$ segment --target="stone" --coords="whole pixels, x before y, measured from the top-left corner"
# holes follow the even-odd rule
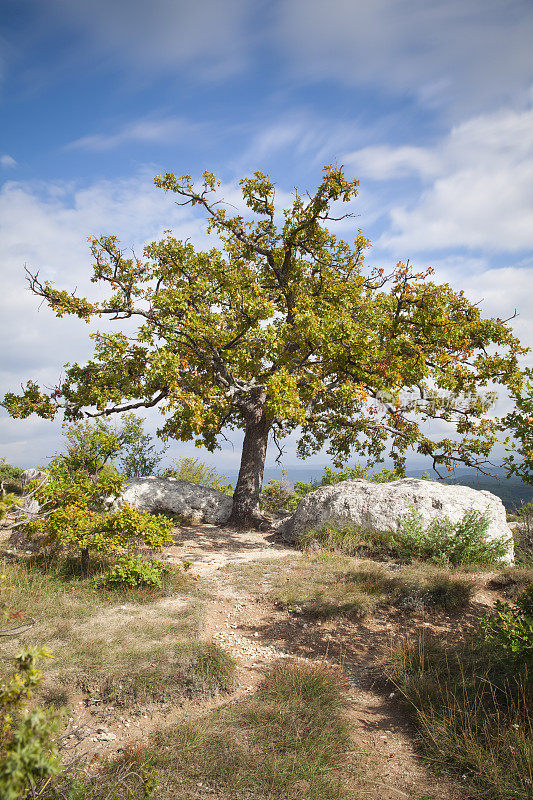
[[[473,510],[488,514],[490,519],[487,535],[490,540],[510,540],[508,561],[512,561],[512,533],[507,524],[505,508],[498,497],[487,491],[479,491],[467,486],[442,484],[438,482],[414,478],[407,478],[385,483],[374,483],[363,479],[347,480],[334,485],[321,487],[302,498],[293,516],[287,520],[279,530],[285,541],[295,542],[307,531],[318,528],[327,523],[340,524],[350,524],[369,530],[398,530],[400,518],[416,507],[425,525],[429,525],[435,518],[447,517],[452,523],[459,522],[466,511]]]
[[[127,504],[139,509],[157,513],[176,514],[192,524],[206,523],[220,525],[228,521],[232,508],[232,498],[214,489],[197,485],[185,480],[174,478],[162,478],[149,476],[130,480],[121,494],[112,504],[116,507]]]
[[[23,491],[27,487],[30,482],[36,479],[46,477],[46,473],[36,468],[30,468],[23,471],[21,475],[21,480]]]

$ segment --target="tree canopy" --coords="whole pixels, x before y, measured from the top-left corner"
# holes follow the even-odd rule
[[[155,185],[176,195],[180,203],[200,207],[209,221],[208,230],[218,236],[218,247],[201,252],[189,241],[177,241],[170,231],[145,247],[142,256],[124,251],[115,235],[90,238],[94,267],[92,280],[110,291],[97,303],[40,280],[39,274],[28,273],[31,291],[44,298],[59,317],[69,313],[85,320],[105,316],[119,323],[133,317],[140,323],[134,338],[122,332],[93,334],[95,354],[86,364],[70,364],[55,391],[45,393],[31,380],[21,395],[7,394],[3,403],[14,418],[36,413],[52,419],[60,408],[68,420],[158,405],[165,418],[159,433],[162,437],[196,441],[212,452],[226,431],[238,428],[245,431],[240,473],[234,496],[232,523],[255,523],[269,435],[277,442],[299,429],[298,455],[304,458],[326,446],[337,464],[354,451],[375,463],[387,451],[400,469],[409,448],[433,458],[434,465],[484,464],[497,437],[497,422],[485,415],[492,399],[482,391],[494,381],[515,390],[521,383],[516,357],[524,351],[504,320],[485,318],[463,292],[431,282],[432,269],[420,271],[401,261],[388,275],[382,268],[367,269],[364,262],[370,241],[358,230],[352,245],[335,235],[330,228],[350,216],[335,210],[357,197],[358,180],[347,181],[342,168],[328,165],[314,195],[295,191],[291,205],[278,211],[274,184],[260,171],[240,181],[246,214],[230,214],[218,196],[220,184],[212,173],[205,172],[201,183],[169,173],[155,178]],[[422,424],[431,418],[453,423],[456,433],[431,439]]]

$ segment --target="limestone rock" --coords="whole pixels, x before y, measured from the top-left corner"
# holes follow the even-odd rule
[[[174,513],[193,523],[224,524],[229,518],[232,508],[232,498],[214,489],[197,485],[185,480],[173,478],[161,478],[149,476],[130,480],[120,496],[114,502],[114,507],[128,504],[139,509],[157,513]]]
[[[387,483],[374,483],[363,479],[349,480],[334,485],[321,487],[303,498],[292,517],[284,523],[281,533],[287,541],[297,541],[303,533],[328,523],[349,523],[367,530],[398,530],[400,517],[407,515],[413,507],[417,509],[426,525],[437,517],[447,517],[453,523],[460,521],[466,511],[476,510],[482,513],[488,512],[490,519],[487,535],[490,539],[510,539],[512,534],[507,524],[505,509],[500,499],[488,491],[480,491],[462,485],[451,485],[415,478],[406,478]],[[509,560],[512,560],[512,545],[510,545]]]
[[[44,472],[35,468],[28,468],[22,472],[21,476],[21,480],[23,491],[27,487],[30,482],[37,479],[45,478],[47,473]]]

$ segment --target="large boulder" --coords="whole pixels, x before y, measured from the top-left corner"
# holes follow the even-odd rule
[[[114,503],[115,507],[127,504],[139,509],[157,513],[170,513],[178,515],[191,523],[199,523],[224,524],[229,518],[232,508],[232,498],[216,490],[202,486],[197,485],[185,480],[173,478],[161,478],[149,476],[130,480],[121,494]]]
[[[321,487],[303,498],[292,517],[283,526],[281,533],[287,541],[297,541],[301,535],[326,523],[344,524],[348,523],[369,530],[398,530],[400,518],[416,507],[426,525],[437,517],[446,517],[452,522],[459,522],[466,511],[475,510],[488,513],[490,520],[487,534],[490,539],[509,540],[513,534],[507,524],[505,508],[498,497],[487,491],[480,491],[462,485],[449,485],[422,479],[407,478],[387,483],[374,483],[363,479],[347,480],[334,485]],[[512,560],[512,545],[510,545],[509,560]]]

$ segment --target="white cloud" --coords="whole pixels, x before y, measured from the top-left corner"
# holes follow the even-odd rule
[[[395,147],[387,145],[377,145],[364,147],[347,155],[344,160],[354,171],[359,178],[368,178],[372,180],[384,180],[405,177],[415,174],[421,177],[431,177],[438,173],[440,164],[437,156],[429,150],[421,147],[411,146],[405,146]]]
[[[16,160],[8,154],[3,154],[0,158],[0,165],[5,168],[14,168],[17,164]]]
[[[146,117],[128,123],[114,133],[108,134],[93,134],[82,137],[70,143],[67,147],[73,149],[81,149],[97,151],[107,151],[128,143],[155,144],[173,143],[188,136],[197,136],[200,130],[200,125],[194,125],[186,120],[178,117],[170,117],[162,118]]]
[[[518,111],[504,109],[493,113],[477,116],[454,127],[446,137],[432,147],[402,147],[385,146],[365,148],[348,154],[345,160],[370,179],[384,180],[412,175],[422,181],[422,191],[418,191],[409,205],[395,206],[390,212],[390,227],[377,243],[404,258],[415,252],[465,248],[501,252],[516,252],[533,247],[533,136],[533,109]]]
[[[285,0],[279,7],[278,35],[298,74],[314,79],[334,78],[350,85],[359,84],[379,86],[386,91],[410,95],[427,105],[482,110],[489,104],[504,102],[528,89],[533,78],[533,64],[530,53],[533,36],[533,7],[528,0],[374,0],[328,0]]]

